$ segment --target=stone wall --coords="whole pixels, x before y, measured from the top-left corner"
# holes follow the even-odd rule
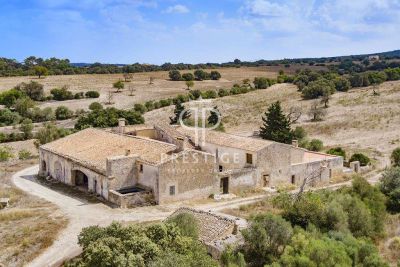
[[[114,190],[110,190],[109,193],[109,201],[117,205],[121,208],[132,208],[142,206],[147,206],[153,204],[153,196],[151,192],[149,191],[137,192],[125,194],[122,194]]]
[[[270,181],[269,185],[273,186],[277,185],[281,183],[286,183],[290,181],[291,173],[290,167],[291,163],[291,151],[292,147],[290,146],[277,143],[274,143],[263,149],[258,152],[257,157],[256,167],[259,168],[261,175],[270,175]]]
[[[159,166],[158,186],[155,192],[155,196],[157,203],[161,204],[174,201],[193,199],[206,198],[219,192],[219,182],[215,174],[215,157],[207,153],[191,150],[187,150],[180,153],[175,154],[175,158],[165,162]],[[175,188],[175,195],[170,195],[170,189],[174,186]]]
[[[110,180],[109,189],[118,189],[126,187],[134,186],[137,182],[137,174],[136,163],[138,156],[136,155],[129,155],[127,156],[119,156],[108,158],[106,162],[107,173],[107,177],[111,178]]]
[[[295,164],[291,165],[291,174],[294,176],[296,185],[301,185],[304,179],[308,177],[314,177],[314,182],[310,185],[315,186],[328,184],[330,180],[333,176],[338,175],[342,173],[343,165],[343,157],[335,157],[325,160],[317,161],[305,163]]]

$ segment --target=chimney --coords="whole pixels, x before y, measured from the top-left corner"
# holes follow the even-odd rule
[[[292,146],[297,147],[298,147],[298,140],[297,139],[293,139],[292,142]]]
[[[118,121],[118,131],[120,134],[124,134],[125,132],[125,126],[126,120],[123,118],[119,118]]]

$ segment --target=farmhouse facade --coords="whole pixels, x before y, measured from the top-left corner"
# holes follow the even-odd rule
[[[241,190],[277,186],[281,184],[290,184],[299,185],[307,178],[312,177],[312,184],[328,183],[331,177],[342,171],[343,161],[341,157],[307,151],[294,144],[290,145],[249,137],[245,137],[207,130],[201,143],[196,142],[197,134],[191,129],[167,125],[141,126],[125,126],[121,119],[119,127],[107,131],[98,129],[89,128],[50,143],[41,146],[39,150],[40,162],[40,175],[50,176],[64,183],[75,186],[96,194],[122,207],[142,205],[152,202],[159,204],[190,199],[206,198],[212,195],[234,193]]]

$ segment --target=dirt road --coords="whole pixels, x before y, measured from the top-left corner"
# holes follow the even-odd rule
[[[56,204],[69,220],[69,224],[61,233],[53,245],[28,265],[41,267],[46,266],[58,266],[67,259],[73,258],[81,253],[81,249],[77,243],[77,236],[81,232],[82,228],[93,225],[105,226],[114,221],[127,222],[141,222],[159,220],[165,219],[170,214],[177,208],[183,205],[179,203],[175,204],[159,206],[143,207],[132,209],[114,209],[102,203],[98,203],[92,204],[80,199],[73,198],[52,190],[35,182],[34,179],[38,171],[38,165],[19,171],[13,175],[13,182],[19,188],[29,193]],[[214,202],[196,205],[196,208],[209,211],[216,212],[226,209],[238,208],[242,205],[250,204],[261,200],[268,195],[263,194],[245,198],[235,199],[218,202]],[[342,183],[323,187],[327,189],[336,189],[345,186],[351,185],[350,181]],[[380,174],[374,174],[369,179],[370,183],[374,183],[379,180]]]

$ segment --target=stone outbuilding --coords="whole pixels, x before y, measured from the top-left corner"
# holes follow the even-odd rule
[[[312,176],[313,185],[328,183],[331,177],[341,172],[343,165],[342,157],[307,151],[294,145],[290,145],[249,137],[245,137],[208,130],[200,143],[196,139],[197,135],[191,129],[160,124],[152,126],[143,125],[125,126],[122,119],[118,128],[107,130],[89,128],[39,147],[40,166],[40,175],[50,176],[59,181],[96,194],[122,207],[131,207],[150,203],[163,204],[168,202],[206,198],[213,195],[233,193],[238,190],[277,186],[281,184],[289,184],[300,185],[303,180]]]

